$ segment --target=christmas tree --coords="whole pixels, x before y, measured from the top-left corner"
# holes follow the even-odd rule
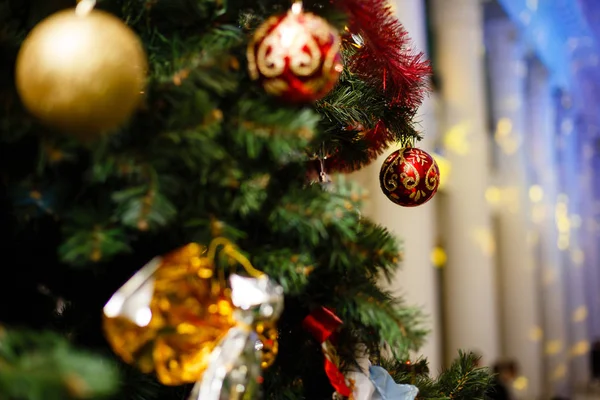
[[[401,257],[397,238],[359,213],[364,193],[340,174],[363,168],[397,141],[411,150],[420,137],[412,120],[426,92],[430,65],[412,49],[406,33],[384,0],[307,0],[303,4],[280,0],[82,0],[75,9],[72,1],[0,0],[0,152],[1,192],[0,219],[3,277],[0,282],[0,399],[61,399],[268,399],[395,398],[415,398],[417,386],[419,399],[483,399],[490,377],[472,354],[458,354],[456,363],[439,374],[430,374],[425,360],[409,360],[426,336],[423,315],[378,286],[378,280],[394,275]],[[437,188],[437,168],[424,151],[415,156],[421,164],[403,170],[408,183],[402,190],[382,171],[382,186],[393,202],[413,206],[429,200]],[[394,172],[403,153],[394,153],[385,169]]]

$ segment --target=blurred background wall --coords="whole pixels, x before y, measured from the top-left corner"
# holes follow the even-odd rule
[[[490,366],[501,360],[515,360],[519,366],[518,375],[511,383],[518,399],[577,398],[577,393],[587,392],[594,380],[590,361],[593,344],[600,336],[600,268],[598,264],[600,227],[600,193],[595,172],[600,164],[600,52],[600,0],[391,0],[391,4],[412,37],[415,47],[429,56],[433,65],[432,94],[424,103],[418,116],[424,137],[418,146],[435,155],[442,173],[441,190],[432,201],[418,208],[398,208],[380,192],[378,177],[381,163],[391,149],[372,165],[353,176],[371,193],[364,213],[401,236],[405,249],[403,269],[389,285],[411,303],[425,307],[432,333],[423,350],[435,372],[449,363],[460,349],[478,352],[482,357],[482,364]]]

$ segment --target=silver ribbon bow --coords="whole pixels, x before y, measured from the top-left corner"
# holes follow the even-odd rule
[[[234,313],[234,317],[237,323],[220,342],[210,355],[209,366],[203,375],[202,380],[195,385],[188,400],[234,400],[256,398],[260,390],[260,379],[261,375],[259,341],[254,328],[257,323],[277,320],[283,311],[283,288],[270,279],[265,275],[258,278],[249,278],[231,274],[230,281],[232,292],[232,302],[237,309]]]

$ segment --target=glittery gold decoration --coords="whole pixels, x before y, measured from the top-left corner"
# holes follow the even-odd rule
[[[470,122],[466,121],[461,123],[460,123],[453,126],[446,132],[443,138],[444,146],[448,151],[457,155],[464,156],[468,155],[471,151],[471,137],[470,139],[472,128]]]
[[[261,363],[259,362],[257,350],[270,351],[266,348],[274,344],[261,342],[264,338],[265,330],[275,329],[275,325],[283,310],[284,297],[283,288],[263,273],[254,269],[242,254],[234,255],[232,250],[227,255],[233,256],[252,277],[244,277],[233,273],[229,278],[232,294],[232,302],[236,307],[234,314],[237,325],[232,328],[211,354],[211,363],[201,379],[194,387],[188,400],[230,400],[253,399],[258,398],[261,379]]]
[[[274,362],[278,353],[279,346],[278,345],[278,332],[274,322],[262,322],[257,324],[256,331],[262,344],[262,356],[261,367],[264,369],[270,367]]]
[[[209,356],[219,342],[235,324],[230,292],[222,282],[214,277],[214,258],[205,255],[206,249],[196,244],[191,244],[165,256],[154,259],[135,275],[109,300],[104,309],[104,328],[108,341],[116,353],[125,361],[136,366],[145,373],[156,372],[158,378],[164,385],[176,385],[198,381],[209,365]]]
[[[23,43],[16,62],[16,85],[23,104],[32,114],[46,124],[66,132],[88,138],[121,125],[133,112],[140,105],[147,67],[147,59],[141,43],[135,33],[116,17],[102,11],[81,8],[77,10],[69,9],[54,14],[40,22],[29,34]]]
[[[323,19],[313,14],[303,12],[301,5],[297,2],[287,14],[270,18],[258,28],[249,44],[247,53],[249,73],[252,79],[260,81],[266,92],[288,101],[298,103],[315,101],[323,97],[333,88],[342,70],[340,50],[341,40],[337,32]]]

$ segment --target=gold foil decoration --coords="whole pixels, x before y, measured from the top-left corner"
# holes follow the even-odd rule
[[[107,339],[113,349],[125,362],[135,365],[145,373],[155,372],[160,382],[166,385],[176,385],[198,381],[208,366],[210,354],[219,342],[235,324],[230,292],[225,283],[214,278],[214,258],[206,257],[207,249],[197,244],[190,244],[165,256],[153,259],[112,296],[104,308],[104,328]]]
[[[236,307],[234,314],[236,324],[220,342],[210,356],[210,364],[202,378],[194,387],[188,400],[229,400],[254,399],[258,397],[261,380],[261,366],[265,367],[267,362],[271,362],[277,350],[277,341],[264,343],[261,350],[261,339],[264,340],[266,331],[268,337],[272,337],[276,322],[283,311],[283,288],[263,274],[248,278],[233,273],[229,279],[232,290],[232,302]],[[243,256],[239,255],[237,261],[244,261]],[[244,268],[248,271],[260,272],[252,269]],[[262,349],[263,361],[259,361]],[[269,355],[265,361],[265,351]]]
[[[262,354],[261,367],[265,369],[271,366],[275,361],[278,351],[278,331],[274,322],[264,322],[257,325],[256,330],[261,346]]]
[[[153,259],[120,288],[105,305],[103,322],[106,338],[115,352],[126,362],[136,366],[145,373],[155,373],[161,383],[169,386],[197,382],[196,391],[205,398],[218,400],[221,389],[229,390],[231,382],[237,382],[233,393],[254,393],[261,367],[265,368],[273,363],[278,350],[276,322],[283,309],[283,289],[256,268],[225,238],[214,239],[208,248],[192,243],[164,256]],[[227,285],[223,270],[215,270],[217,258],[227,267],[241,266],[250,277],[231,274]]]

